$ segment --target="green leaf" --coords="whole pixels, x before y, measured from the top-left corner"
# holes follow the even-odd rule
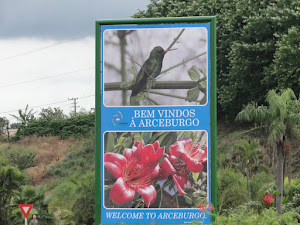
[[[188,75],[190,76],[191,80],[199,80],[200,78],[200,74],[196,66],[194,64],[188,71]]]
[[[206,104],[207,101],[206,97],[206,93],[204,93],[204,95],[202,99],[200,101],[201,106],[202,105]]]
[[[193,203],[192,199],[185,195],[184,194],[184,198],[186,202],[187,203],[191,205],[193,204]]]
[[[207,87],[207,82],[205,81],[203,81],[199,83],[200,87],[205,88]]]
[[[193,87],[195,88],[192,88],[188,90],[186,100],[190,102],[196,101],[198,99],[200,92],[199,88],[197,87]]]
[[[192,172],[193,179],[196,183],[197,182],[199,175],[199,173],[194,173]]]
[[[114,134],[112,132],[108,132],[110,133],[107,133],[107,139],[105,151],[106,153],[109,152],[113,152],[114,148]]]

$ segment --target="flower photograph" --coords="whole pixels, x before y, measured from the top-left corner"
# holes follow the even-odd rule
[[[179,132],[106,132],[104,135],[104,154],[103,158],[104,188],[104,206],[107,208],[197,208],[199,204],[207,205],[207,170],[208,172],[207,163],[208,159],[207,134],[205,131],[181,131]]]
[[[104,105],[109,106],[142,106],[165,105],[204,105],[207,101],[207,83],[208,79],[207,68],[208,56],[207,29],[203,27],[148,27],[143,28],[131,27],[133,29],[111,26],[103,32],[102,40],[103,42],[103,75]]]

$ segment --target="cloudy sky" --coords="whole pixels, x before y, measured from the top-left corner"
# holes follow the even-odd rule
[[[68,98],[78,98],[79,109],[83,108],[89,111],[94,105],[94,82],[95,52],[94,37],[95,21],[101,19],[115,19],[130,18],[134,13],[145,9],[151,0],[43,0],[0,0],[0,117],[5,117],[12,122],[16,122],[10,114],[17,115],[17,110],[25,108],[27,104],[38,113],[41,108],[60,107],[66,114],[73,110],[72,103]]]

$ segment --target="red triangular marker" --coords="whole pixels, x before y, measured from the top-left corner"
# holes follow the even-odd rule
[[[19,208],[20,208],[25,218],[27,218],[30,212],[33,207],[33,204],[19,204]]]

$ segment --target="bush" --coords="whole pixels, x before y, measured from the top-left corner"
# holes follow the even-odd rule
[[[23,126],[19,128],[14,139],[14,140],[18,140],[20,136],[30,136],[34,135],[39,136],[58,136],[64,139],[70,137],[80,138],[81,137],[89,137],[90,132],[94,130],[95,122],[94,124],[95,118],[95,113],[90,113],[88,114],[80,114],[80,115],[65,119],[58,119],[48,120],[40,119],[29,121],[28,126]]]
[[[273,185],[274,187],[274,179],[273,175],[269,174],[265,172],[263,172],[255,174],[249,182],[250,192],[250,196],[252,200],[261,201],[262,201],[266,193]]]
[[[28,148],[24,148],[16,146],[12,147],[9,145],[5,147],[1,149],[0,148],[0,152],[2,152],[2,155],[10,161],[12,165],[13,165],[18,168],[18,169],[23,170],[30,167],[37,165],[36,159],[35,158],[36,154],[36,150]]]
[[[217,175],[218,189],[218,208],[220,213],[223,213],[227,211],[232,208],[236,208],[238,206],[243,204],[248,201],[247,192],[247,183],[246,179],[242,174],[231,169],[223,169],[218,171]]]

